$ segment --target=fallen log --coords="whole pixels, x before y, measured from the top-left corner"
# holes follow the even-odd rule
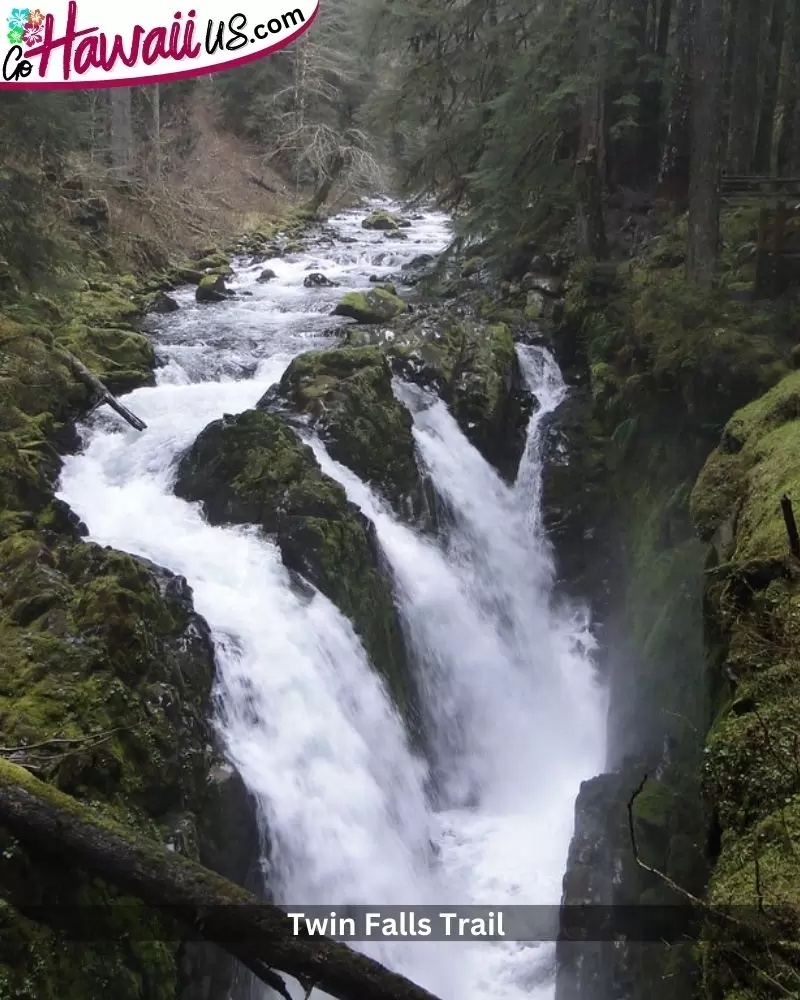
[[[23,844],[58,858],[60,864],[71,864],[177,919],[194,934],[227,950],[260,979],[286,996],[276,969],[293,977],[308,991],[315,987],[340,1000],[437,1000],[432,994],[369,958],[332,939],[294,933],[293,923],[278,906],[260,902],[245,890],[187,858],[166,851],[162,845],[133,834],[122,825],[99,817],[93,810],[34,777],[25,769],[0,757],[0,823]]]
[[[88,385],[96,393],[96,400],[95,407],[106,404],[114,410],[133,427],[138,431],[144,431],[147,426],[145,422],[116,399],[101,380],[96,376],[77,358],[68,351],[61,349],[60,352],[71,369],[79,380]]]

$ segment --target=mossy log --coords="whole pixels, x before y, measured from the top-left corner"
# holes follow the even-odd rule
[[[261,902],[243,889],[185,857],[167,852],[162,845],[135,835],[118,823],[102,818],[86,806],[32,776],[26,769],[0,758],[0,824],[26,845],[58,857],[62,863],[73,864],[153,907],[166,908],[169,914],[206,940],[220,945],[267,984],[283,993],[281,981],[272,970],[277,969],[297,979],[306,989],[317,988],[340,1000],[435,1000],[432,994],[367,957],[329,938],[294,934],[292,922],[279,907]]]
[[[97,405],[107,404],[113,409],[128,423],[138,431],[143,431],[147,426],[144,421],[117,400],[100,379],[96,376],[77,358],[69,352],[62,349],[60,352],[78,379],[84,382],[96,393]]]

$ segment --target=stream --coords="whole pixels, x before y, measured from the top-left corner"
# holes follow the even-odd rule
[[[92,540],[145,557],[187,578],[198,611],[209,623],[216,647],[218,726],[230,756],[253,793],[271,846],[264,874],[280,905],[403,905],[526,905],[559,903],[579,783],[604,767],[605,697],[594,676],[589,613],[555,601],[553,559],[541,520],[542,437],[549,417],[567,393],[557,365],[542,347],[519,347],[522,370],[540,405],[532,420],[517,483],[509,488],[470,444],[442,402],[413,386],[397,384],[394,391],[412,412],[418,457],[451,514],[440,538],[425,537],[401,522],[356,475],[330,458],[320,440],[308,439],[325,473],[338,480],[372,523],[392,575],[396,602],[419,674],[428,759],[420,758],[350,623],[323,595],[303,596],[293,587],[276,545],[250,528],[208,526],[198,507],[173,495],[177,461],[209,421],[252,407],[299,353],[336,345],[338,320],[329,313],[345,291],[367,288],[370,275],[388,276],[419,254],[441,251],[450,238],[448,217],[429,211],[414,219],[407,241],[389,241],[359,224],[372,205],[337,216],[308,240],[309,250],[237,270],[229,286],[240,294],[223,304],[198,306],[192,287],[175,292],[181,311],[149,321],[160,360],[156,387],[136,390],[123,399],[149,426],[141,435],[101,410],[82,427],[83,449],[65,461],[59,494],[87,524]],[[555,946],[550,942],[460,943],[398,940],[357,946],[447,1000],[512,1000],[553,996]],[[302,281],[309,271],[321,271],[341,287],[306,289]],[[265,266],[277,273],[269,284],[256,281]]]

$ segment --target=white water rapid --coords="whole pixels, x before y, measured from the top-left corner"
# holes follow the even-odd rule
[[[149,424],[141,435],[101,411],[84,427],[84,450],[65,461],[60,494],[86,523],[92,539],[145,557],[186,577],[216,642],[220,726],[229,753],[258,802],[272,847],[268,877],[275,899],[288,905],[367,905],[558,904],[579,782],[603,769],[604,699],[593,678],[587,616],[553,603],[553,565],[540,517],[541,426],[566,392],[554,360],[539,348],[519,348],[524,371],[539,402],[516,487],[508,488],[467,441],[443,404],[408,385],[395,390],[413,413],[418,454],[450,513],[440,539],[424,538],[398,521],[353,473],[332,461],[317,440],[311,442],[325,471],[338,480],[373,523],[393,574],[397,601],[423,690],[427,762],[411,751],[403,726],[348,621],[319,593],[310,601],[293,590],[275,545],[248,529],[207,526],[197,508],[171,493],[178,458],[210,421],[251,407],[299,352],[335,344],[329,310],[345,290],[365,287],[369,274],[387,275],[421,252],[437,252],[448,240],[446,217],[429,212],[415,220],[407,242],[391,243],[359,226],[364,210],[336,217],[330,223],[348,243],[321,235],[308,252],[265,262],[278,276],[267,285],[256,282],[263,265],[240,269],[232,287],[241,294],[224,305],[199,307],[190,289],[177,293],[181,311],[158,320],[151,330],[163,362],[156,387],[134,391],[125,402]],[[553,996],[554,946],[549,943],[458,944],[422,941],[362,946],[371,954],[448,1000],[516,1000]],[[308,270],[320,270],[343,287],[305,290],[303,280]]]

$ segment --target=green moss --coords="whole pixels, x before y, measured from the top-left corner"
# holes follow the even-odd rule
[[[362,227],[366,229],[376,230],[397,231],[399,228],[399,221],[389,212],[381,210],[374,211],[362,221]]]
[[[376,669],[384,678],[398,706],[407,713],[412,705],[412,684],[406,665],[389,582],[383,578],[366,520],[348,503],[343,487],[323,474],[313,453],[278,415],[256,409],[211,423],[200,435],[180,463],[176,492],[187,499],[202,502],[211,523],[255,523],[277,538],[286,566],[303,575],[331,599],[354,624]],[[331,364],[352,372],[354,351],[332,352]],[[306,371],[322,364],[317,356],[301,356]],[[303,378],[296,368],[292,376],[301,395]],[[306,401],[318,399],[313,394]]]
[[[349,347],[331,351],[307,353],[296,358],[288,368],[275,392],[269,393],[259,406],[284,405],[311,418],[326,442],[331,456],[351,469],[385,496],[402,515],[421,514],[421,486],[415,458],[411,417],[406,408],[397,401],[392,391],[391,372],[385,353],[376,347]]]
[[[787,552],[786,530],[780,505],[784,493],[795,500],[800,499],[800,373],[792,373],[763,396],[736,413],[726,426],[720,445],[710,457],[697,482],[692,495],[692,512],[701,537],[710,538],[719,527],[736,514],[736,539],[729,559],[740,565],[756,559],[782,558]]]
[[[367,324],[388,322],[408,310],[408,304],[395,294],[380,286],[376,286],[366,292],[352,292],[345,295],[337,305],[334,314],[354,319],[358,322]]]

